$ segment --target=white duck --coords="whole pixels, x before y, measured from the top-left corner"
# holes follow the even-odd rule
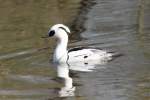
[[[68,34],[70,34],[70,29],[66,26],[62,24],[57,24],[53,26],[52,26],[49,31],[48,33],[48,37],[52,37],[52,36],[56,38],[57,42],[57,45],[55,51],[54,50],[53,61],[56,63],[69,63],[84,62],[86,65],[86,62],[93,61],[106,61],[111,60],[113,55],[115,54],[111,53],[110,53],[100,49],[91,47],[92,48],[88,47],[77,47],[67,50],[68,38]]]

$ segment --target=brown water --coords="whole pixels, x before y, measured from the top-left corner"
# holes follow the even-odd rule
[[[0,55],[0,100],[57,100],[61,99],[68,100],[150,100],[150,52],[150,26],[149,22],[150,14],[150,4],[149,0],[97,0],[93,1],[87,0],[84,1],[78,0],[12,0],[14,1],[7,0],[0,0]],[[93,46],[100,47],[111,51],[111,50],[123,53],[123,56],[103,65],[95,65],[92,72],[71,71],[71,74],[69,78],[61,77],[67,80],[72,78],[75,89],[71,94],[67,94],[65,98],[59,95],[61,88],[64,87],[64,82],[58,78],[58,72],[64,71],[67,77],[69,74],[67,65],[63,65],[60,67],[65,69],[59,69],[59,66],[55,66],[50,62],[49,64],[49,58],[51,58],[55,43],[56,42],[52,39],[45,40],[40,37],[46,34],[50,26],[57,23],[63,23],[71,27],[72,33],[70,40],[69,46],[72,47],[80,45]],[[50,47],[42,50],[45,47]],[[87,65],[86,67],[92,67]],[[63,74],[59,74],[60,77]]]

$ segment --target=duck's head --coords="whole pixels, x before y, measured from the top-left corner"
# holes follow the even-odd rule
[[[69,33],[70,35],[70,29],[66,26],[62,24],[57,24],[53,26],[52,26],[49,31],[48,33],[48,37],[52,37],[53,36],[57,38],[62,38],[67,36],[67,38]]]

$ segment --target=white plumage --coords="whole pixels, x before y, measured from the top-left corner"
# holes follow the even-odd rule
[[[88,48],[80,47],[83,49],[80,50],[69,52],[68,53],[70,59],[68,59],[68,62],[76,62],[74,61],[78,62],[81,61],[86,63],[86,62],[94,60],[102,60],[100,61],[104,60],[102,61],[107,60],[111,60],[112,56],[111,58],[112,54],[108,53],[105,51],[97,49],[92,48]]]
[[[52,26],[48,33],[48,37],[54,36],[57,40],[57,44],[56,48],[54,52],[53,59],[54,62],[60,63],[64,63],[79,62],[83,62],[87,63],[89,61],[96,61],[94,60],[101,61],[107,61],[112,59],[113,54],[111,53],[109,53],[103,50],[94,48],[86,47],[76,47],[72,49],[68,50],[67,51],[68,37],[69,32],[70,34],[70,29],[66,26],[62,24],[57,24],[53,26]]]

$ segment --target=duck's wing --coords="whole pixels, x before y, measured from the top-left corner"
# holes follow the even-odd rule
[[[92,59],[92,57],[96,57],[100,55],[97,53],[101,53],[99,52],[104,53],[102,52],[106,53],[105,52],[97,48],[89,47],[74,47],[76,48],[69,49],[68,52],[68,60],[71,61],[84,61],[88,59]]]
[[[75,47],[68,50],[68,53],[75,51],[79,51],[85,49],[89,49],[94,50],[92,49],[97,50],[103,50],[101,48],[91,47],[85,47],[79,46],[81,47]]]
[[[118,53],[113,51],[110,52],[110,51],[99,49],[101,48],[87,47],[74,47],[76,48],[72,48],[68,50],[68,61],[72,62],[81,61],[81,62],[83,61],[85,62],[95,60],[105,61],[109,60],[109,61],[114,59],[115,58],[122,56],[123,54]]]
[[[93,53],[89,51],[89,50],[81,48],[73,48],[69,50],[68,53],[68,61],[72,62],[81,61],[81,62],[85,60],[84,59],[91,55]]]

